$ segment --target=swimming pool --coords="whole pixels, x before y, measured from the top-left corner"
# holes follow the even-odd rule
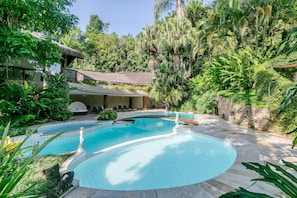
[[[40,133],[47,134],[60,132],[67,131],[79,130],[81,126],[82,127],[86,128],[95,126],[99,123],[96,121],[82,121],[76,122],[78,121],[74,121],[72,122],[67,122],[55,124],[52,124],[39,127],[37,131]]]
[[[193,113],[185,112],[174,112],[170,111],[166,112],[162,111],[159,111],[155,112],[147,112],[135,113],[131,115],[131,117],[135,117],[150,116],[163,116],[176,117],[177,113],[179,118],[183,118],[191,120],[194,120],[195,118],[194,114]]]
[[[233,147],[229,144],[219,139],[191,132],[187,133],[182,132],[174,135],[172,130],[176,125],[175,121],[165,119],[146,117],[147,114],[139,114],[130,119],[120,121],[112,124],[112,122],[103,126],[96,126],[84,131],[84,137],[83,148],[87,154],[74,160],[69,170],[74,170],[76,179],[80,180],[80,186],[87,187],[111,190],[143,190],[169,188],[188,185],[198,183],[212,178],[226,171],[233,163],[236,157],[236,153]],[[62,134],[66,136],[55,140],[45,147],[40,154],[58,154],[77,150],[79,143],[79,131]],[[141,138],[156,137],[150,140]],[[154,115],[164,116],[160,112]],[[175,113],[166,116],[175,116]],[[178,117],[183,117],[181,113]],[[192,117],[186,117],[188,120]]]
[[[119,124],[107,124],[102,126],[98,126],[84,131],[84,138],[83,147],[87,155],[89,155],[102,149],[125,142],[137,139],[146,137],[159,135],[172,133],[172,129],[175,125],[174,121],[162,119],[154,118],[133,118],[134,122],[126,122]],[[60,154],[66,152],[71,152],[77,150],[79,143],[79,131],[67,133],[63,134],[64,137],[55,139],[41,151],[41,155],[50,154]]]
[[[74,168],[75,176],[80,182],[80,186],[108,190],[144,190],[168,188],[183,186],[197,183],[205,181],[223,173],[234,163],[236,156],[236,152],[230,144],[219,139],[191,132],[186,134],[182,132],[175,135],[134,143],[116,148],[109,151],[94,156],[84,161]]]

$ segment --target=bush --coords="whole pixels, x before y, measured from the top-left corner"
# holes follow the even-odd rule
[[[216,102],[217,95],[217,91],[214,90],[210,90],[203,93],[200,95],[198,95],[192,94],[189,99],[183,101],[183,102],[178,110],[185,111],[193,111],[199,113],[213,114],[217,113],[217,100]]]
[[[293,82],[283,77],[279,74],[273,69],[273,64],[279,60],[277,59],[274,59],[256,67],[255,74],[256,78],[255,85],[255,92],[258,100],[265,103],[270,103],[270,106],[274,106],[279,107],[287,94],[287,90],[295,86]],[[283,110],[276,120],[275,124],[279,126],[281,130],[287,133],[293,130],[297,124],[297,117],[296,119],[297,111],[296,107],[297,105],[297,96],[295,95],[291,97],[291,101],[287,108]],[[268,89],[270,92],[270,98],[268,95]]]
[[[256,95],[258,100],[263,102],[268,103],[268,91],[270,91],[270,101],[269,99],[270,104],[272,104],[279,105],[282,100],[283,99],[287,89],[290,85],[292,82],[289,80],[281,76],[272,68],[271,67],[271,62],[267,62],[262,65],[258,66],[257,67],[255,71],[255,87]]]
[[[264,165],[258,163],[250,162],[243,162],[242,164],[248,169],[252,170],[256,172],[261,176],[263,176],[261,178],[253,179],[253,181],[261,181],[270,183],[275,185],[275,187],[279,189],[285,194],[289,197],[297,197],[297,190],[296,186],[297,182],[297,178],[294,176],[297,170],[297,166],[293,163],[282,160],[283,163],[286,168],[282,167],[278,165],[274,164],[268,162]],[[268,198],[272,198],[270,195],[251,192],[241,187],[240,188],[235,190],[235,191],[227,193],[219,197],[222,198],[246,197]],[[285,170],[287,169],[291,168],[290,169],[292,170]]]
[[[24,197],[27,195],[35,195],[28,192],[37,182],[35,181],[29,185],[17,192],[15,191],[16,187],[20,182],[23,178],[26,173],[28,172],[30,164],[32,164],[42,149],[50,142],[61,134],[61,132],[49,139],[39,146],[38,144],[31,146],[24,147],[24,143],[29,139],[30,135],[32,135],[34,131],[28,131],[27,136],[22,140],[18,142],[10,141],[8,133],[10,130],[10,122],[5,128],[1,127],[2,137],[0,143],[0,187],[1,185],[0,192],[0,197]],[[27,153],[32,153],[29,157],[25,158],[22,156]]]
[[[46,78],[47,83],[47,87],[32,87],[26,82],[22,85],[12,82],[8,81],[0,85],[0,125],[5,125],[9,122],[13,123],[11,127],[15,128],[33,125],[38,121],[51,120],[58,120],[60,121],[67,120],[71,117],[72,113],[68,109],[69,100],[68,98],[69,88],[65,78],[63,75],[56,75],[54,76],[50,76]]]
[[[61,164],[73,154],[69,153],[64,153],[66,154],[58,155],[53,155],[39,156],[35,159],[33,164],[31,164],[29,170],[21,181],[16,187],[15,192],[19,192],[33,184],[37,181],[39,182],[32,188],[28,191],[28,194],[38,195],[38,197],[58,197],[64,192],[61,192],[58,185],[44,175],[43,171],[52,167],[56,164],[62,165]]]
[[[216,113],[217,109],[217,102],[216,100],[217,96],[217,92],[212,90],[209,90],[197,98],[196,106],[195,107],[198,113],[203,113],[212,114]]]
[[[117,112],[111,109],[106,109],[101,112],[99,114],[98,120],[115,120],[117,117]]]

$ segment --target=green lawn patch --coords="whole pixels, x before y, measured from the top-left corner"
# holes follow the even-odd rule
[[[59,197],[59,191],[52,181],[48,181],[44,176],[42,172],[42,171],[51,167],[58,163],[61,166],[65,160],[67,160],[72,154],[66,153],[68,154],[56,155],[40,156],[36,159],[34,163],[30,165],[30,169],[19,184],[15,189],[15,191],[20,191],[25,188],[31,185],[34,181],[38,180],[39,181],[37,185],[33,187],[30,191],[30,193],[37,195],[40,197],[44,196],[45,197]]]

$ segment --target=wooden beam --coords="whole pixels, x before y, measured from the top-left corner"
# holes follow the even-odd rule
[[[275,67],[273,68],[280,69],[285,69],[296,68],[297,67],[297,63],[293,63],[293,64],[284,65]]]

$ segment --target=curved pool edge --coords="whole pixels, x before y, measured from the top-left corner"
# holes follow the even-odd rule
[[[250,181],[260,176],[246,168],[240,163],[244,161],[251,161],[263,164],[269,159],[277,163],[287,155],[287,161],[297,162],[288,157],[297,155],[297,151],[291,150],[291,141],[286,136],[272,133],[267,134],[247,129],[231,123],[214,115],[195,115],[198,117],[200,125],[192,130],[207,134],[222,139],[228,139],[236,149],[237,153],[237,158],[231,167],[221,175],[217,177],[199,184],[195,184],[188,186],[159,190],[139,191],[121,191],[103,190],[91,188],[78,187],[66,195],[65,198],[75,198],[94,197],[98,198],[103,197],[129,197],[140,198],[144,197],[159,198],[171,198],[182,197],[186,198],[199,197],[209,198],[218,197],[239,187],[243,187],[249,190],[259,192],[268,192],[268,194],[274,197],[279,197],[279,191],[268,184],[263,184],[263,182]],[[273,142],[273,145],[277,145],[277,147],[270,147],[260,142],[252,141],[251,136],[264,142]],[[270,156],[273,156],[273,160]]]
[[[143,142],[151,140],[174,136],[176,135],[173,131],[173,133],[142,138],[134,140],[129,141],[109,147],[98,151],[90,155],[86,155],[85,151],[81,152],[78,152],[72,157],[63,164],[63,171],[73,171],[75,167],[79,165],[83,161],[101,154],[121,147],[140,142]],[[181,186],[166,188],[147,189],[141,190],[113,190],[96,188],[82,187],[79,188],[90,189],[94,189],[98,191],[120,192],[125,192],[123,191],[132,192],[141,191],[145,192],[146,191],[150,191],[152,192],[158,190],[174,189],[183,188],[194,186],[196,186],[199,184],[212,180],[228,171],[236,163],[237,159],[237,151],[235,147],[232,143],[231,141],[222,139],[211,135],[200,133],[196,131],[194,131],[187,125],[180,125],[180,127],[178,133],[199,133],[199,135],[204,136],[210,137],[225,144],[232,147],[233,150],[234,148],[235,154],[235,158],[234,162],[230,165],[230,167],[225,170],[222,174],[218,175],[213,178],[197,183]],[[79,179],[75,179],[78,183],[79,183]]]
[[[40,134],[47,135],[54,134],[58,132],[62,132],[63,130],[60,129],[60,131],[52,131],[54,127],[57,130],[62,127],[69,126],[76,126],[80,124],[82,124],[84,128],[94,127],[98,125],[100,123],[96,120],[85,120],[83,121],[70,121],[59,123],[45,124],[37,128],[37,133],[42,133]],[[67,130],[67,132],[70,132],[79,130],[79,128],[71,130]],[[88,126],[89,127],[84,127],[84,126]]]
[[[85,160],[87,155],[86,154],[85,150],[81,149],[82,150],[78,150],[73,154],[75,155],[70,156],[62,165],[60,169],[61,173],[62,172],[72,171],[74,168],[76,166],[84,160]]]
[[[24,145],[31,145],[37,143],[41,143],[52,137],[58,133],[51,133],[43,134],[42,132],[38,132],[38,130],[36,130],[36,133],[33,133],[30,137],[25,143]],[[96,122],[97,124],[93,126],[85,128],[83,128],[84,133],[88,133],[93,131],[96,127],[100,126],[101,127],[106,127],[113,124],[113,121],[106,121],[100,122],[92,120],[85,120],[82,122]],[[79,135],[80,129],[76,129],[78,130],[72,130],[63,132],[58,138],[67,138],[72,135]],[[16,140],[20,140],[25,139],[25,135],[20,136],[12,137],[12,139]],[[36,126],[38,127],[33,127],[36,129],[42,126]],[[70,152],[75,152],[75,150],[74,150]],[[63,123],[59,123],[57,124],[61,124]],[[53,125],[56,124],[55,122]],[[72,120],[71,122],[73,122]]]
[[[154,136],[133,140],[119,144],[100,150],[88,156],[83,148],[81,149],[76,150],[76,152],[65,161],[60,168],[60,172],[63,173],[70,171],[73,171],[75,167],[85,160],[96,155],[99,155],[105,152],[107,152],[113,149],[114,149],[127,145],[143,141],[151,140],[160,138],[165,137],[173,136],[175,134],[171,133],[173,134],[166,134],[162,135]],[[72,184],[73,184],[73,188],[72,188],[67,192],[62,196],[65,196],[74,190],[79,187],[79,180],[75,178],[74,177]],[[101,189],[97,189],[95,190],[99,190]]]

